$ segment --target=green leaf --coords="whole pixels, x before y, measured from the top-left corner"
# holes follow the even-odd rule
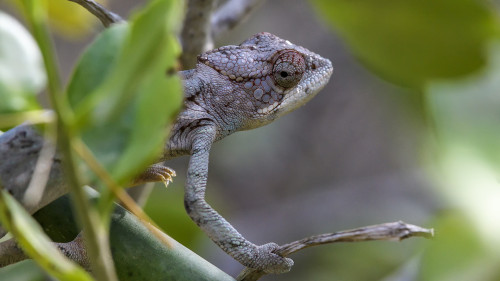
[[[67,90],[69,101],[72,108],[74,108],[91,93],[99,87],[111,71],[112,67],[117,59],[118,53],[123,45],[128,31],[128,24],[116,24],[103,31],[85,51],[79,60],[71,79]]]
[[[120,281],[167,280],[185,281],[201,280],[236,281],[232,277],[174,240],[170,247],[161,242],[133,215],[120,206],[116,204],[111,218],[110,241],[115,267]],[[50,230],[50,235],[55,239],[71,240],[80,230],[72,216],[72,209],[69,196],[65,194],[33,215],[45,229]],[[96,196],[96,191],[89,188],[85,189],[92,198]],[[72,232],[72,238],[67,235]]]
[[[40,51],[36,43],[28,31],[14,18],[0,11],[0,109],[0,113],[10,113],[40,108],[34,96],[45,87],[46,81],[46,76]]]
[[[68,89],[68,98],[75,112],[76,120],[73,127],[80,132],[84,140],[105,167],[113,173],[115,179],[122,183],[127,182],[140,170],[153,163],[159,156],[168,131],[169,123],[173,121],[182,101],[180,79],[175,75],[167,75],[167,70],[175,68],[177,58],[181,49],[176,37],[181,22],[182,8],[181,1],[167,0],[153,1],[142,11],[133,17],[129,24],[105,33],[92,44],[80,61]]]
[[[93,280],[88,273],[67,258],[60,252],[57,249],[36,222],[12,196],[6,190],[0,190],[0,215],[2,226],[6,227],[13,235],[26,253],[31,257],[45,270],[50,274],[59,280],[78,281],[88,281]]]
[[[378,74],[392,82],[412,87],[421,88],[428,80],[457,77],[478,70],[486,62],[485,46],[494,36],[498,36],[498,23],[495,12],[486,1],[472,0],[408,0],[404,1],[388,0],[312,0],[318,10],[346,41],[354,55]]]

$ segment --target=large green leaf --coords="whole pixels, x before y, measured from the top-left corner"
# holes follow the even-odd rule
[[[182,98],[180,80],[175,74],[167,75],[167,69],[174,69],[180,50],[176,37],[181,19],[182,11],[181,1],[173,0],[159,0],[152,2],[126,25],[107,32],[97,39],[84,55],[77,68],[68,89],[69,100],[75,112],[74,128],[82,134],[84,140],[105,167],[112,171],[115,179],[121,182],[127,181],[139,170],[150,164],[158,157],[167,134],[169,125],[180,107]]]
[[[494,36],[498,36],[498,23],[495,12],[485,1],[475,0],[372,0],[312,0],[318,10],[346,41],[354,55],[380,75],[395,83],[418,88],[424,85],[428,80],[460,76],[476,70],[484,64],[486,59],[484,52],[486,44]]]
[[[14,18],[0,11],[0,113],[6,113],[23,111],[39,107],[34,96],[45,87],[46,80],[41,53],[35,41],[26,29]]]
[[[6,190],[0,190],[0,215],[2,226],[6,227],[13,235],[26,253],[36,261],[47,272],[60,280],[75,281],[88,281],[93,280],[88,273],[71,261],[66,258],[52,243],[37,223],[11,195]]]

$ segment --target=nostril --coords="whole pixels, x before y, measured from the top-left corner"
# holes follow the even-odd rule
[[[316,70],[317,69],[317,65],[314,61],[311,66],[312,71],[313,70]]]

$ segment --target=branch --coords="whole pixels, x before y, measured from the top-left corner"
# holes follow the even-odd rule
[[[219,37],[235,27],[237,25],[245,21],[251,13],[255,11],[265,0],[229,0],[216,11],[212,17],[211,22],[212,36],[215,38],[219,38]]]
[[[114,23],[123,22],[124,20],[118,15],[108,10],[98,3],[92,0],[70,0],[68,1],[74,2],[80,5],[86,9],[100,20],[105,27],[109,27],[110,25]]]
[[[184,20],[184,25],[181,34],[181,39],[183,47],[183,52],[181,56],[181,62],[184,69],[188,69],[193,68],[196,63],[196,57],[200,54],[208,50],[213,48],[213,40],[211,34],[211,28],[210,21],[217,2],[216,0],[190,0],[188,3],[186,16]]]
[[[216,10],[217,0],[191,0],[188,2],[187,13],[184,22],[181,38],[183,46],[183,53],[181,57],[181,62],[184,69],[189,69],[194,67],[196,63],[196,57],[200,54],[213,48],[213,43],[214,39],[218,38],[225,34],[230,30],[243,21],[265,1],[263,0],[229,0]]]
[[[392,241],[400,241],[407,238],[414,237],[432,238],[434,235],[434,229],[427,229],[399,221],[399,222],[386,223],[377,225],[362,227],[356,229],[318,235],[309,237],[283,245],[273,252],[284,257],[303,249],[314,246],[339,242],[357,242],[377,240],[381,241],[385,240]],[[255,281],[267,273],[249,268],[245,268],[238,277],[237,280],[242,281]]]

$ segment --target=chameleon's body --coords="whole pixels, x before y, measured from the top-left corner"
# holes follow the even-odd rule
[[[246,266],[276,273],[288,271],[293,264],[292,260],[271,253],[278,246],[273,243],[257,246],[247,240],[241,235],[204,200],[208,171],[209,153],[212,143],[236,131],[252,129],[262,126],[306,103],[325,86],[334,70],[330,61],[308,50],[268,33],[258,33],[238,46],[225,46],[199,55],[196,69],[180,72],[183,78],[185,97],[184,108],[173,127],[169,140],[166,144],[162,160],[167,160],[177,156],[191,154],[185,191],[185,207],[190,216],[207,234],[215,243],[241,263]]]
[[[252,129],[264,125],[304,104],[323,88],[331,76],[333,69],[330,61],[301,47],[297,46],[268,33],[260,33],[250,38],[238,46],[227,46],[199,55],[196,69],[180,72],[184,85],[185,99],[184,108],[180,113],[173,127],[160,160],[164,161],[178,156],[190,154],[190,158],[185,191],[185,207],[190,216],[208,235],[221,248],[245,266],[262,270],[269,273],[287,272],[293,264],[292,260],[278,256],[271,252],[278,246],[273,243],[257,246],[247,240],[241,235],[204,200],[208,171],[209,153],[212,143],[236,131]],[[55,157],[46,190],[37,206],[26,205],[23,200],[32,171],[36,163],[44,140],[32,127],[26,125],[17,127],[2,135],[0,139],[0,158],[10,161],[0,161],[0,180],[6,189],[24,204],[31,214],[68,191],[63,179],[61,162]],[[136,183],[169,179],[173,172],[162,165],[153,165],[137,178]],[[0,226],[0,238],[5,232]]]

